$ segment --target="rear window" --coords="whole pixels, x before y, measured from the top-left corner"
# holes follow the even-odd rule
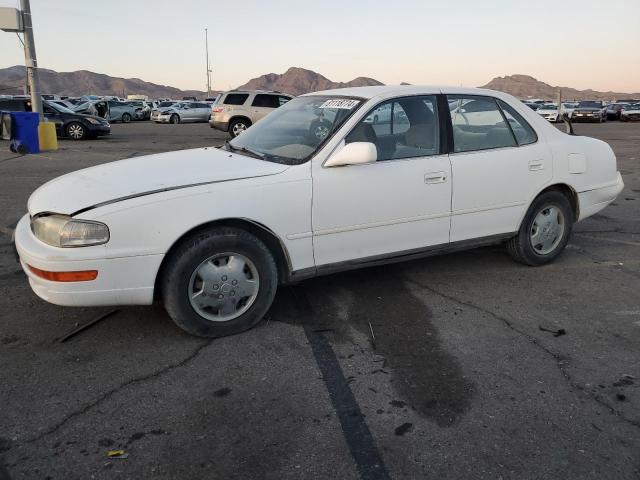
[[[226,97],[223,102],[224,104],[229,105],[243,105],[247,99],[249,95],[247,94],[231,93],[226,96]]]
[[[279,97],[276,95],[262,94],[257,94],[252,102],[252,106],[257,107],[278,108],[280,105]]]

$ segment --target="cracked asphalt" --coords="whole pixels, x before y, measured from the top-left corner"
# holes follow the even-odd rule
[[[61,141],[59,151],[18,158],[0,141],[0,479],[4,480],[1,464],[13,479],[199,479],[416,479],[639,479],[640,470],[640,124],[575,125],[576,132],[610,142],[627,187],[613,205],[577,226],[565,253],[552,265],[533,269],[513,263],[500,246],[318,278],[280,289],[268,317],[256,328],[241,335],[210,341],[188,336],[174,326],[161,306],[124,308],[60,344],[60,337],[114,309],[57,307],[40,301],[31,291],[12,254],[9,236],[31,192],[45,181],[69,171],[122,158],[181,148],[221,144],[225,137],[203,125],[155,125],[147,122],[113,126],[112,138],[83,142]],[[108,450],[124,450],[126,458],[108,458]]]

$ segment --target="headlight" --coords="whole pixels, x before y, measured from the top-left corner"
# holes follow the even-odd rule
[[[97,125],[100,123],[99,120],[90,117],[86,117],[85,120],[92,124]]]
[[[36,238],[49,245],[57,247],[78,247],[105,244],[109,241],[109,232],[108,228],[104,223],[82,220],[77,220],[65,215],[53,214],[33,217],[31,223],[31,228]]]

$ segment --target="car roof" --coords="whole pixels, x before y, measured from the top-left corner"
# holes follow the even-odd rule
[[[375,86],[353,87],[326,90],[309,93],[304,95],[332,95],[354,97],[369,99],[380,97],[391,97],[403,95],[434,94],[444,93],[451,94],[484,95],[490,94],[495,96],[501,93],[492,90],[477,88],[467,88],[461,87],[439,86],[403,85],[384,85],[382,86]]]

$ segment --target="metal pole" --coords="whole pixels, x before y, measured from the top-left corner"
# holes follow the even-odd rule
[[[205,28],[205,36],[206,58],[207,80],[207,98],[211,98],[211,93],[210,72],[209,60],[208,47],[208,30],[209,29]]]
[[[32,111],[39,113],[42,118],[43,111],[42,98],[40,90],[38,68],[33,32],[32,19],[30,7],[30,0],[20,0],[20,4],[22,13],[24,30],[24,41],[25,61],[27,80],[27,84],[29,88],[31,97]]]

